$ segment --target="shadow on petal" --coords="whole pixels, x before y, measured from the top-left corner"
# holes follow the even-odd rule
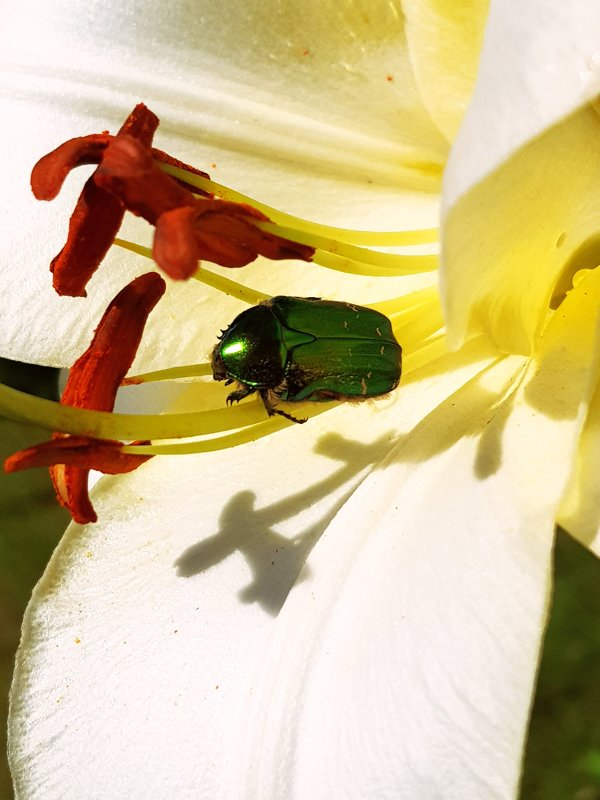
[[[237,552],[244,556],[252,572],[252,582],[239,590],[238,596],[243,603],[257,603],[270,615],[276,616],[293,585],[311,575],[307,561],[313,548],[334,517],[365,477],[365,470],[384,468],[391,458],[418,464],[451,447],[463,436],[479,436],[480,440],[473,469],[476,476],[482,480],[497,472],[502,462],[502,431],[513,407],[514,392],[525,361],[522,357],[500,360],[482,367],[472,380],[451,395],[407,434],[400,435],[394,430],[387,431],[367,445],[333,432],[320,437],[315,444],[314,453],[340,463],[339,467],[325,478],[262,508],[255,508],[256,494],[251,490],[240,491],[233,495],[221,510],[218,531],[186,549],[174,562],[179,577],[191,577],[210,569]],[[350,482],[348,490],[334,500],[322,517],[292,538],[282,535],[276,528]],[[464,364],[464,354],[450,354],[439,361]],[[435,375],[437,367],[433,366],[414,380]],[[476,344],[471,354],[473,361],[482,355]],[[408,447],[401,446],[406,438]]]
[[[523,357],[505,357],[483,368],[478,374],[439,405],[407,434],[408,446],[398,448],[397,458],[405,462],[421,463],[452,447],[462,437],[479,437],[479,442],[476,457],[473,467],[476,477],[483,479],[493,474],[499,469],[502,459],[502,433],[515,402],[515,394],[525,362]]]
[[[177,574],[181,577],[190,577],[211,568],[237,551],[244,555],[253,573],[252,582],[238,592],[241,601],[247,603],[258,602],[266,612],[276,616],[293,585],[310,574],[306,562],[312,549],[335,515],[361,481],[359,473],[377,462],[397,441],[393,434],[385,434],[368,445],[346,439],[338,434],[328,434],[317,441],[315,452],[341,462],[340,467],[324,480],[263,508],[255,508],[256,495],[251,491],[241,491],[232,496],[221,512],[219,531],[185,550],[176,561]],[[285,537],[276,531],[275,525],[301,513],[309,505],[330,494],[354,478],[355,481],[344,495],[338,499],[320,519],[292,538]]]

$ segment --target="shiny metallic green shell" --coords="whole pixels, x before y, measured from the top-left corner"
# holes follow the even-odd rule
[[[228,403],[239,400],[255,391],[259,391],[269,413],[288,415],[271,407],[273,398],[291,402],[304,400],[321,401],[371,398],[390,392],[398,385],[401,372],[401,348],[393,333],[390,320],[378,311],[348,303],[296,297],[279,296],[241,313],[222,334],[212,354],[213,377],[217,380],[237,381],[241,388],[228,396]]]

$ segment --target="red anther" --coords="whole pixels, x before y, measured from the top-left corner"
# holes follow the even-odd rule
[[[158,118],[141,103],[134,110],[114,138],[105,133],[71,140],[40,160],[32,172],[32,187],[36,197],[46,200],[56,196],[67,173],[75,166],[85,163],[97,163],[98,167],[86,184],[71,218],[67,243],[51,264],[54,288],[61,295],[86,296],[85,287],[114,241],[126,209],[157,227],[153,252],[158,264],[174,279],[186,279],[196,271],[198,260],[206,260],[228,267],[243,267],[261,255],[274,260],[291,259],[311,260],[314,249],[259,230],[252,220],[269,221],[266,216],[249,206],[215,199],[183,180],[174,178],[159,168],[162,162],[208,179],[208,174],[195,169],[151,146],[153,135],[159,123]]]
[[[51,476],[56,489],[59,501],[69,509],[75,521],[81,524],[97,521],[97,516],[89,499],[87,488],[89,469],[95,469],[106,474],[122,474],[132,471],[153,456],[130,455],[122,451],[123,443],[112,440],[99,440],[75,436],[61,436],[18,452],[6,459],[4,466],[5,472],[10,473],[34,467],[51,467]]]
[[[106,191],[94,183],[94,175],[86,182],[70,221],[67,242],[61,251],[52,261],[53,285],[58,294],[72,296],[86,296],[85,287],[111,246],[122,222],[125,208],[121,199]],[[36,198],[49,200],[55,197],[69,171],[82,164],[101,163],[109,143],[120,137],[134,138],[149,150],[159,120],[144,104],[138,104],[125,121],[116,137],[111,136],[107,133],[95,134],[70,140],[42,158],[34,167],[31,178],[32,190]]]
[[[184,280],[192,276],[198,268],[198,249],[194,233],[195,207],[185,207],[166,212],[157,222],[153,244],[153,258],[161,269],[174,280]]]
[[[86,181],[70,220],[67,242],[58,255],[51,261],[50,270],[53,274],[53,287],[60,296],[86,297],[85,287],[111,247],[121,225],[125,210],[120,200],[100,187],[91,178]]]
[[[106,133],[101,134],[94,134],[69,140],[41,158],[34,166],[31,176],[31,186],[34,196],[39,200],[52,200],[57,196],[68,173],[76,167],[87,164],[96,164],[100,162],[104,150],[109,142],[113,137]]]
[[[94,174],[94,180],[96,184],[119,198],[127,210],[155,225],[162,213],[179,207],[193,206],[195,202],[194,195],[174,179],[161,170],[153,158],[152,151],[131,137],[119,135],[108,145],[103,155],[102,162]]]
[[[34,196],[41,200],[52,200],[57,196],[68,173],[74,168],[87,164],[100,164],[104,151],[109,142],[115,138],[106,132],[99,134],[93,134],[68,140],[40,159],[33,168],[31,176],[31,185]],[[116,136],[127,135],[150,147],[154,133],[160,121],[144,104],[138,104],[124,122]]]
[[[71,369],[61,400],[66,405],[110,412],[113,408],[117,391],[132,363],[138,348],[148,316],[166,289],[165,281],[154,271],[138,277],[119,292],[109,305],[96,329],[91,343],[85,353],[80,356]]]
[[[153,249],[153,256],[159,266],[171,277],[177,279],[187,279],[197,270],[199,260],[206,260],[231,268],[243,267],[262,255],[274,260],[285,259],[297,259],[309,261],[314,253],[314,249],[263,231],[255,226],[254,221],[268,221],[267,217],[252,207],[227,201],[196,199],[193,207],[177,208],[162,214],[157,223]]]
[[[5,472],[10,473],[34,467],[47,467],[59,464],[66,464],[73,467],[98,470],[106,474],[119,474],[132,471],[152,457],[123,453],[123,443],[116,440],[101,440],[78,436],[63,436],[20,451],[7,458],[4,465]],[[139,441],[137,445],[151,443]]]
[[[134,138],[147,147],[151,146],[154,134],[158,127],[160,122],[158,117],[142,103],[138,103],[134,108],[122,125],[116,136],[129,136]]]
[[[85,524],[97,521],[97,515],[90,500],[88,489],[89,469],[83,469],[61,465],[50,466],[49,473],[55,489],[58,502],[70,512],[74,521],[80,524]]]
[[[163,151],[156,148],[152,148],[152,154],[154,159],[161,163],[176,167],[186,172],[197,175],[206,179],[210,179],[209,174],[185,163]],[[198,194],[208,198],[212,198],[213,194],[205,191],[197,187],[181,178],[176,178],[172,176],[182,186],[195,194]]]
[[[61,400],[62,404],[101,411],[112,411],[119,386],[130,368],[137,351],[148,316],[165,291],[166,283],[157,273],[151,272],[137,278],[125,287],[110,303],[95,332],[90,346],[72,367]],[[69,510],[76,521],[83,523],[97,520],[88,496],[87,479],[90,467],[113,474],[131,471],[150,457],[128,456],[120,451],[121,443],[58,433],[49,441],[12,455],[5,463],[5,471],[13,471],[33,466],[51,464],[50,473],[59,502]]]

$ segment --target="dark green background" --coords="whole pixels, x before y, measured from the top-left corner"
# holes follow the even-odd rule
[[[555,561],[556,581],[552,613],[546,639],[526,756],[521,800],[600,800],[600,562],[567,536],[559,532]],[[10,476],[0,475],[0,690],[2,755],[0,759],[0,800],[12,799],[11,784],[5,757],[5,725],[8,693],[15,650],[18,644],[21,618],[30,595],[68,521],[68,515],[56,505],[46,470],[31,470]],[[42,368],[11,364],[0,360],[0,381],[46,397],[56,397],[56,372]],[[14,451],[46,438],[47,433],[34,428],[15,424],[0,418],[0,455],[3,459]]]
[[[0,800],[10,800],[13,796],[6,758],[6,725],[8,694],[13,666],[14,654],[19,641],[21,619],[33,587],[40,577],[53,550],[68,522],[69,516],[57,503],[46,470],[36,469],[8,476],[0,472],[0,713],[2,719],[0,731],[1,746],[0,765]],[[0,359],[0,381],[20,389],[52,399],[57,398],[57,371],[11,363]],[[48,432],[29,426],[13,423],[0,417],[0,460],[17,450],[48,438]]]

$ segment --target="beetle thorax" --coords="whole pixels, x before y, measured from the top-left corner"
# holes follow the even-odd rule
[[[282,343],[281,326],[268,306],[258,306],[241,313],[224,332],[212,355],[212,363],[213,375],[216,380],[233,379],[244,385],[259,388],[275,388],[283,381],[286,353]]]

